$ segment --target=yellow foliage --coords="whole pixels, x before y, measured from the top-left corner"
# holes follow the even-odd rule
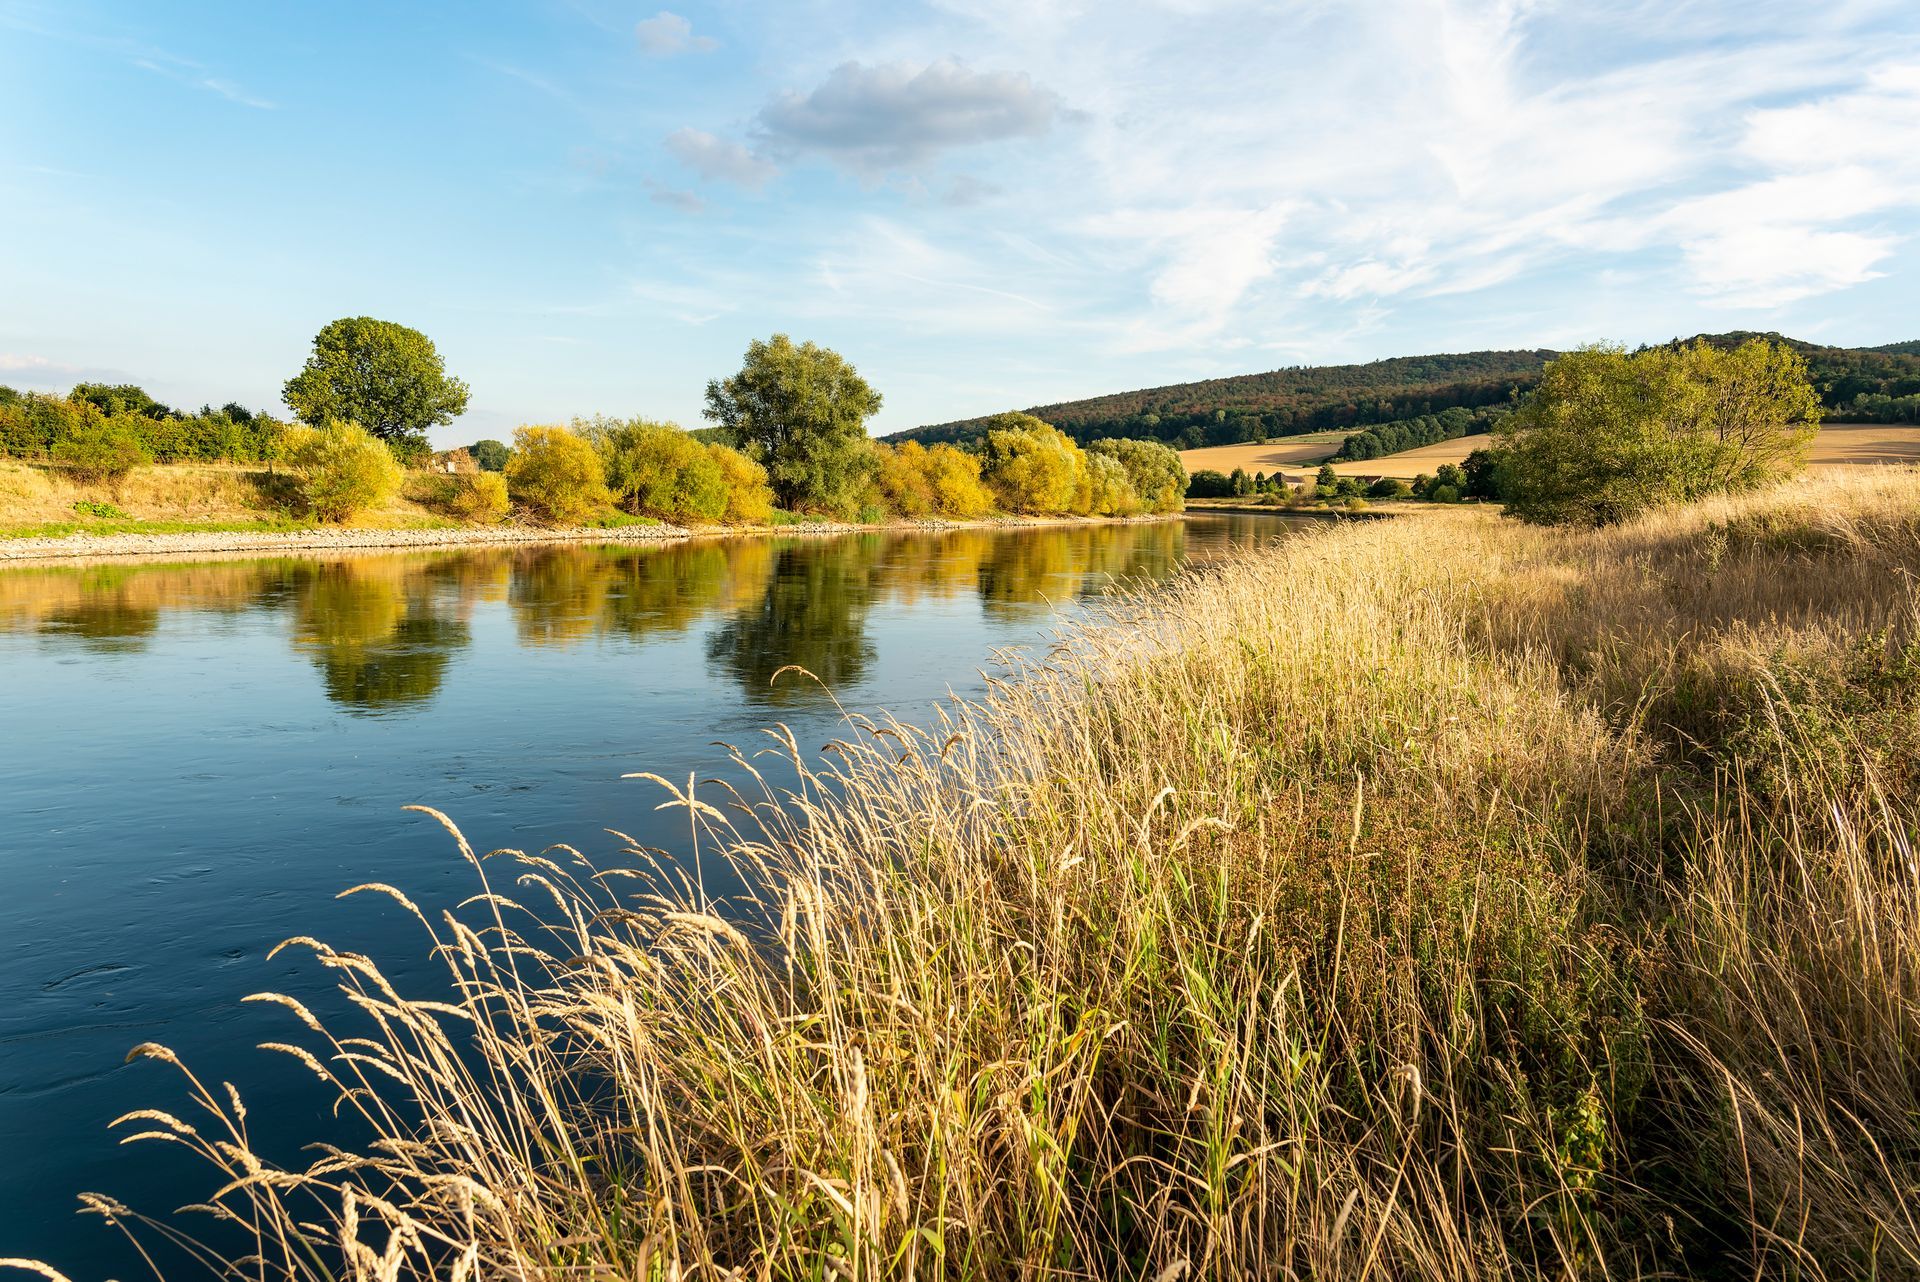
[[[513,453],[504,473],[512,498],[553,524],[571,524],[586,521],[609,502],[600,456],[590,443],[562,426],[523,426],[515,430]]]

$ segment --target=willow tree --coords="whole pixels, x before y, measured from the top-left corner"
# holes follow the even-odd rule
[[[811,342],[795,345],[787,335],[776,334],[768,340],[751,342],[739,373],[707,383],[705,417],[716,424],[725,444],[744,453],[766,469],[768,482],[780,507],[851,515],[867,491],[876,466],[865,424],[881,407],[881,397],[840,354]]]

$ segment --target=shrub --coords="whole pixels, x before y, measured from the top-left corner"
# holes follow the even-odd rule
[[[151,462],[151,454],[119,418],[101,419],[95,418],[73,426],[52,446],[52,459],[73,477],[87,483],[105,483],[115,490],[136,467]]]
[[[1131,439],[1106,439],[1093,442],[1087,449],[1089,456],[1106,455],[1114,458],[1124,467],[1130,484],[1137,497],[1142,510],[1157,513],[1181,511],[1189,484],[1186,472],[1177,452],[1161,442]],[[1272,483],[1279,483],[1276,475]]]
[[[356,425],[335,420],[320,428],[290,428],[283,457],[295,478],[295,490],[303,506],[319,519],[338,522],[393,498],[403,481],[403,470],[386,446]]]
[[[1410,488],[1406,482],[1397,478],[1383,477],[1374,481],[1368,488],[1367,493],[1368,497],[1376,499],[1395,499],[1407,496],[1410,492]]]
[[[524,426],[515,430],[513,454],[504,471],[511,498],[552,524],[582,524],[609,500],[601,457],[590,442],[561,426]]]
[[[113,503],[87,500],[76,500],[71,507],[77,515],[99,519],[128,519],[128,514]]]
[[[1499,471],[1509,513],[1532,524],[1616,524],[1656,505],[1754,489],[1801,468],[1822,412],[1801,357],[1786,346],[1756,339],[1728,352],[1704,343],[1627,353],[1623,348],[1596,346],[1567,354],[1546,365],[1537,389],[1500,430],[1505,465]]]
[[[466,521],[486,524],[499,522],[509,513],[510,506],[507,482],[501,474],[484,472],[462,474],[446,478],[445,508],[449,514]]]
[[[727,495],[723,518],[729,524],[764,524],[770,520],[773,512],[773,498],[766,471],[760,464],[738,451],[721,444],[709,442],[705,446],[725,481]]]
[[[888,505],[901,515],[914,518],[939,515],[963,519],[978,518],[991,509],[992,496],[981,481],[981,460],[944,442],[927,447],[916,441],[907,441],[896,447],[876,446],[877,487]]]
[[[1058,429],[1031,415],[1011,412],[990,418],[983,449],[982,475],[1002,506],[1013,513],[1056,514],[1071,511],[1080,493],[1086,455]]]
[[[706,446],[675,425],[636,419],[628,421],[601,419],[576,425],[599,451],[609,491],[626,510],[670,520],[716,523],[724,516],[727,504],[727,477]]]

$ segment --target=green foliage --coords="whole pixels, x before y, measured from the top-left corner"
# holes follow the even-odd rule
[[[1054,427],[1030,415],[1009,412],[991,419],[982,451],[982,477],[1004,510],[1030,514],[1062,514],[1072,511],[1081,494],[1086,457],[1072,441]]]
[[[981,459],[949,445],[937,443],[930,448],[909,440],[896,447],[876,446],[877,486],[889,506],[901,515],[914,518],[940,516],[956,519],[977,519],[992,509],[993,497],[983,482]]]
[[[1464,482],[1463,495],[1472,498],[1494,500],[1504,497],[1499,483],[1500,470],[1500,456],[1498,451],[1486,448],[1479,448],[1470,452],[1461,467]]]
[[[785,334],[776,334],[769,340],[750,343],[740,371],[727,379],[708,382],[705,415],[722,430],[724,444],[740,451],[765,468],[776,502],[786,508],[807,508],[842,515],[855,511],[868,489],[876,465],[864,423],[880,409],[881,397],[842,356],[809,342],[796,346]]]
[[[1409,419],[1458,407],[1470,409],[1508,404],[1514,392],[1530,386],[1553,351],[1537,350],[1402,357],[1359,365],[1287,368],[1274,371],[1142,390],[1032,408],[1028,413],[1055,424],[1077,441],[1120,438],[1160,440],[1184,448],[1262,441],[1274,437]],[[924,441],[977,441],[989,427],[989,419],[974,419],[919,428],[896,436]]]
[[[1374,481],[1367,489],[1367,496],[1374,499],[1396,499],[1408,496],[1411,492],[1410,486],[1403,479],[1383,477]]]
[[[1074,507],[1077,513],[1098,516],[1133,516],[1143,511],[1143,505],[1123,463],[1110,453],[1089,453],[1083,456],[1084,465]]]
[[[1505,406],[1485,406],[1474,410],[1457,407],[1412,419],[1380,424],[1347,436],[1334,460],[1368,460],[1487,431],[1508,413]]]
[[[283,397],[303,423],[316,424],[338,419],[357,423],[382,440],[422,439],[428,427],[450,422],[466,410],[469,392],[466,384],[446,374],[443,360],[431,341],[418,330],[366,316],[336,319],[318,332],[305,367],[284,385]]]
[[[1213,469],[1202,469],[1190,475],[1187,483],[1186,494],[1187,498],[1212,498],[1227,497],[1232,494],[1231,479],[1225,474]]]
[[[504,443],[490,438],[478,441],[467,447],[469,454],[482,471],[498,473],[503,472],[510,455],[510,450]]]
[[[93,500],[76,500],[71,507],[77,515],[99,519],[118,520],[130,519],[128,514],[113,503]]]
[[[1244,468],[1235,467],[1229,476],[1229,483],[1232,495],[1236,497],[1244,497],[1255,493],[1254,481]]]
[[[525,426],[516,429],[512,454],[504,473],[511,497],[548,522],[561,525],[585,523],[610,501],[601,457],[589,441],[561,426]]]
[[[151,461],[151,455],[121,419],[90,418],[72,426],[53,444],[52,457],[71,477],[87,483],[104,483],[116,489],[134,469]]]
[[[610,492],[631,512],[679,522],[712,523],[723,521],[743,524],[764,522],[773,505],[764,470],[745,456],[722,445],[703,442],[674,425],[636,419],[625,421],[602,418],[575,424],[600,453]]]
[[[174,411],[153,398],[140,387],[133,385],[111,385],[96,383],[76,384],[69,392],[68,399],[77,404],[90,405],[106,416],[135,415],[158,420],[174,417]]]
[[[73,396],[64,397],[0,390],[0,454],[36,458],[51,458],[56,440],[95,430],[91,425],[109,421],[139,444],[152,462],[216,461],[253,462],[275,457],[284,425],[263,414],[255,414],[232,402],[217,411],[208,406],[194,414],[181,414],[158,404],[136,387],[79,384]]]
[[[399,490],[404,473],[389,448],[356,425],[335,420],[321,427],[293,428],[288,433],[284,455],[287,466],[295,478],[295,489],[304,507],[320,520],[338,522],[390,500]]]
[[[1789,475],[1802,466],[1821,412],[1801,357],[1785,346],[1757,340],[1729,350],[1702,343],[1629,353],[1618,347],[1595,346],[1562,357],[1548,365],[1537,392],[1503,426],[1500,480],[1509,513],[1532,523],[1601,525],[1621,521],[1659,504],[1751,489]]]

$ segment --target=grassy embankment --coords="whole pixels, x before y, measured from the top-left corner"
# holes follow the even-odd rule
[[[218,1088],[191,1117],[141,1113],[127,1125],[201,1148],[235,1181],[224,1199],[260,1229],[267,1271],[311,1278],[344,1237],[353,1277],[389,1278],[439,1267],[464,1277],[1228,1277],[1920,1277],[1920,884],[1911,847],[1920,756],[1920,473],[1874,469],[1587,533],[1531,529],[1463,508],[1322,530],[1214,571],[1081,635],[1039,671],[925,731],[853,718],[832,770],[793,798],[668,790],[711,851],[725,849],[759,891],[753,904],[713,905],[671,876],[596,876],[568,851],[474,861],[488,894],[456,920],[424,921],[461,995],[394,993],[368,959],[300,941],[359,995],[365,1027],[306,1031],[300,1055],[391,1141],[290,1175],[258,1168]]]
[[[315,520],[288,514],[292,505],[285,491],[285,479],[256,466],[225,464],[176,464],[138,468],[117,487],[74,481],[54,466],[0,458],[0,538],[57,537],[71,534],[279,532],[316,528]],[[383,529],[449,528],[458,525],[408,497],[404,488],[401,495],[356,519],[355,526]]]

